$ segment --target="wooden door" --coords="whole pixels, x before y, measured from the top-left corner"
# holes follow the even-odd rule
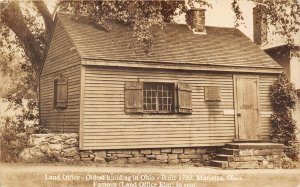
[[[235,86],[236,84],[236,103],[235,101],[236,107],[236,113],[237,139],[242,140],[255,140],[259,139],[259,115],[258,92],[258,78],[248,77],[236,77]]]

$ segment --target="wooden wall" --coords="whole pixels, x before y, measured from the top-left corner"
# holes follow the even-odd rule
[[[270,119],[271,115],[273,112],[273,108],[271,102],[270,96],[271,94],[271,90],[270,90],[272,83],[279,77],[276,75],[260,75],[259,80],[259,98],[260,98],[259,102],[260,108],[260,125],[261,137],[264,139],[269,139],[269,135],[271,130],[271,123]]]
[[[67,132],[74,132],[78,133],[79,125],[79,121],[80,89],[80,58],[68,35],[65,31],[62,23],[58,20],[54,31],[53,36],[46,59],[44,65],[40,80],[40,102],[41,120],[45,123],[47,128],[52,132],[58,132],[62,133]],[[54,79],[58,77],[59,74],[68,79],[68,104],[67,109],[61,110],[54,109],[53,103],[54,85]]]
[[[108,68],[93,66],[86,66],[85,70],[86,74],[84,81],[84,90],[82,119],[81,145],[81,149],[151,148],[174,147],[211,146],[223,145],[228,142],[232,142],[235,137],[235,129],[234,114],[224,115],[224,110],[229,109],[234,109],[233,90],[233,74],[215,74],[199,72],[180,72],[156,70],[126,69]],[[137,81],[141,81],[172,82],[182,82],[191,84],[192,90],[193,113],[191,115],[181,114],[126,114],[124,111],[124,85],[126,81]],[[264,138],[268,138],[269,129],[270,125],[269,120],[271,109],[268,96],[269,92],[269,86],[274,79],[274,76],[261,76],[260,91],[262,110],[265,114],[260,116],[262,117],[261,130]],[[217,86],[221,87],[221,102],[204,102],[204,86]]]

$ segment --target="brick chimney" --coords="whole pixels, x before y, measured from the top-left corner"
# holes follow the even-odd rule
[[[200,34],[204,34],[206,33],[205,24],[205,9],[193,8],[186,12],[186,21],[190,28],[195,33]]]
[[[268,27],[266,14],[263,11],[263,7],[259,5],[258,5],[253,8],[253,28],[254,30],[253,35],[254,43],[256,43],[258,45],[262,45],[266,43],[267,41],[267,37]]]

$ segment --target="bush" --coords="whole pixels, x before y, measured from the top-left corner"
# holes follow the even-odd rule
[[[276,81],[274,83],[271,88],[271,98],[272,104],[274,108],[275,113],[271,116],[272,126],[271,137],[274,142],[280,143],[284,144],[284,151],[283,149],[285,155],[283,161],[285,163],[285,167],[288,166],[293,167],[295,164],[286,164],[289,163],[288,157],[292,162],[298,162],[299,146],[296,140],[296,130],[297,132],[296,121],[292,117],[292,111],[295,107],[297,102],[297,94],[294,85],[290,82],[285,74],[281,74],[280,78]]]
[[[37,104],[34,100],[30,101],[30,99],[25,106],[22,106],[22,113],[14,117],[9,117],[5,118],[5,122],[0,127],[0,162],[16,162],[20,153],[26,148],[29,147],[29,137],[31,134],[42,133],[47,133],[47,130],[40,124],[38,120]]]
[[[0,154],[0,158],[1,162],[16,162],[20,153],[24,148],[28,147],[28,142],[29,136],[23,131],[25,130],[20,129],[20,125],[16,123],[9,118],[7,118],[5,123],[0,129],[0,147],[1,151]]]

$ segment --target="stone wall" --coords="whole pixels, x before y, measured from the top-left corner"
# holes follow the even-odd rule
[[[217,154],[214,160],[210,161],[212,166],[221,167],[227,169],[266,169],[281,168],[282,165],[281,158],[283,151],[283,145],[275,143],[227,143],[224,148],[221,149],[221,154]]]
[[[68,134],[34,134],[30,136],[29,141],[29,148],[25,148],[19,155],[20,159],[26,161],[65,161],[80,160],[79,152],[78,147],[78,134],[74,133],[70,133]]]
[[[37,162],[42,161],[88,161],[114,163],[148,163],[152,164],[167,163],[173,164],[186,163],[192,163],[192,162],[205,165],[209,165],[209,161],[213,155],[214,156],[218,148],[214,147],[188,148],[175,148],[153,149],[144,149],[122,150],[103,150],[79,151],[78,146],[78,134],[74,133],[67,134],[34,134],[30,136],[29,143],[30,147],[23,150],[19,155],[21,160]]]
[[[147,163],[154,164],[167,163],[171,164],[188,163],[192,162],[205,165],[209,165],[209,161],[215,154],[218,148],[214,147],[203,147],[199,148],[175,148],[153,149],[146,149],[124,150],[117,150],[95,151],[91,151],[81,152],[81,160],[92,160],[98,162],[125,163]]]

